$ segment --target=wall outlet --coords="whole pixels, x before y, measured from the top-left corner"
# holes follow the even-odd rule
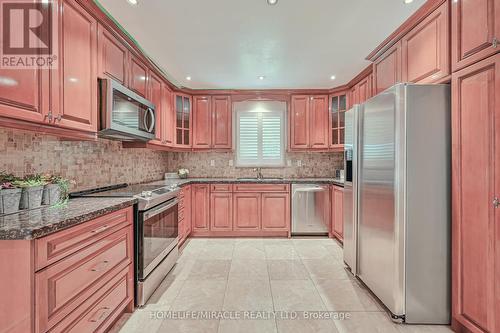
[[[292,167],[292,160],[287,160],[287,165],[288,167]]]
[[[296,161],[297,167],[302,167],[302,161],[301,160],[298,160]]]
[[[210,166],[213,167],[215,166],[215,160],[210,160]]]
[[[232,167],[234,164],[233,160],[229,160],[228,165]]]

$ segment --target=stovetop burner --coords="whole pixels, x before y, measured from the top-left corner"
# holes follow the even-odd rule
[[[82,191],[71,193],[69,197],[132,197],[138,199],[139,203],[138,206],[141,211],[146,210],[176,197],[178,194],[179,190],[178,186],[166,185],[132,184],[134,185],[122,184]]]

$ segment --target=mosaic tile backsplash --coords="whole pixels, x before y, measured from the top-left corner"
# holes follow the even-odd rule
[[[234,163],[235,156],[233,152],[209,152],[187,153],[176,153],[170,152],[168,158],[169,164],[168,168],[170,172],[174,172],[181,168],[186,168],[190,170],[190,177],[219,177],[226,178],[249,177],[257,176],[253,168],[238,168],[230,165],[231,159]],[[264,177],[307,178],[314,177],[335,177],[335,170],[343,168],[343,153],[306,153],[290,152],[286,154],[286,160],[290,161],[292,165],[282,168],[264,168],[262,171]],[[297,166],[300,160],[301,167]],[[213,160],[214,166],[210,165]]]
[[[159,152],[146,149],[123,149],[121,142],[101,139],[96,142],[78,141],[62,141],[56,137],[17,130],[0,128],[0,171],[5,171],[20,176],[35,173],[50,173],[57,174],[74,181],[70,191],[75,191],[121,183],[139,183],[163,179],[165,172],[175,172],[180,168],[190,169],[190,177],[220,177],[224,178],[253,177],[257,174],[250,168],[238,168],[229,165],[234,158],[234,152],[189,152],[185,153]],[[265,177],[305,178],[314,177],[335,177],[335,170],[343,167],[342,153],[295,153],[286,154],[286,158],[293,165],[282,168],[266,168],[262,170]],[[215,166],[210,166],[212,160]],[[297,166],[300,160],[301,166]]]
[[[18,176],[23,176],[27,174],[48,172],[60,175],[75,181],[70,190],[75,191],[121,183],[137,183],[162,179],[167,170],[168,162],[168,154],[164,152],[157,152],[146,149],[123,149],[121,142],[100,139],[96,142],[76,141],[61,141],[55,137],[16,130],[0,128],[0,171],[5,171],[13,173]]]

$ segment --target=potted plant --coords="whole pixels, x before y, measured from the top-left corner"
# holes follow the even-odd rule
[[[40,207],[42,202],[43,190],[44,187],[47,183],[41,175],[35,174],[37,175],[29,175],[25,177],[21,180],[14,182],[15,186],[22,188],[22,192],[20,206],[21,209],[31,209]]]
[[[184,168],[182,168],[178,170],[178,172],[179,178],[184,179],[186,179],[187,178],[189,174],[189,170]]]
[[[19,188],[14,185],[14,182],[18,180],[16,177],[11,174],[7,174],[2,172],[0,175],[0,214],[9,214],[17,212],[19,209],[22,189]]]
[[[70,181],[60,176],[54,175],[44,175],[43,178],[47,184],[45,186],[43,190],[42,204],[47,205],[54,205],[62,202],[66,200],[68,195]]]

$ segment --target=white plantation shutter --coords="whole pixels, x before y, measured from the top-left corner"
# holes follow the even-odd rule
[[[242,102],[246,105],[240,111],[236,106],[236,127],[236,145],[237,151],[236,166],[247,167],[251,167],[284,166],[284,146],[285,111],[282,103],[271,102],[263,108],[264,102]],[[252,108],[253,103],[258,106]]]

